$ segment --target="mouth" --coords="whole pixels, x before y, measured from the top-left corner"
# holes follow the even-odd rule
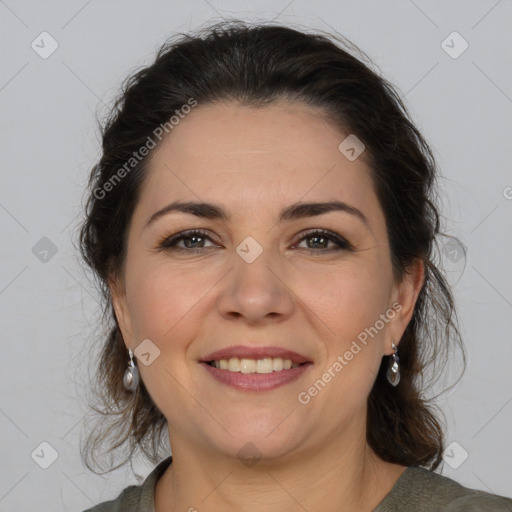
[[[209,364],[212,366],[223,370],[246,373],[269,373],[273,371],[280,371],[284,369],[291,369],[306,363],[312,363],[312,361],[305,356],[294,351],[275,346],[251,346],[237,345],[213,352],[201,359],[200,362]]]
[[[304,362],[299,364],[293,363],[291,359],[275,358],[270,358],[254,359],[233,357],[229,359],[221,359],[209,361],[205,363],[218,369],[225,370],[232,372],[265,374],[295,368],[308,363]]]
[[[278,347],[258,347],[236,346],[214,352],[199,361],[213,378],[222,383],[243,390],[261,391],[270,390],[293,381],[301,376],[304,371],[314,363],[301,354]]]

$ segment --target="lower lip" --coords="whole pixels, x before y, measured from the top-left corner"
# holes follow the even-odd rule
[[[200,363],[209,373],[213,378],[222,383],[240,390],[253,391],[265,391],[272,390],[284,385],[292,382],[297,379],[307,370],[311,363],[306,363],[294,368],[262,374],[254,373],[250,373],[232,372],[228,370],[222,370],[205,363]]]

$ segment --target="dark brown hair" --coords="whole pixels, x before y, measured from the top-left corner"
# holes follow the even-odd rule
[[[354,134],[364,143],[377,195],[385,215],[395,278],[400,280],[417,258],[425,264],[425,281],[416,304],[413,316],[399,344],[401,382],[395,389],[385,380],[389,357],[384,357],[374,386],[368,399],[367,441],[382,459],[407,466],[418,465],[434,470],[441,462],[444,440],[436,405],[423,394],[427,388],[426,369],[434,365],[437,377],[453,342],[463,350],[457,328],[451,292],[436,263],[436,241],[440,232],[440,219],[434,196],[436,171],[433,153],[412,122],[400,97],[391,84],[371,69],[371,62],[363,53],[340,36],[308,32],[271,24],[251,25],[235,20],[211,26],[193,34],[180,34],[161,47],[153,64],[138,71],[124,82],[121,93],[102,127],[102,156],[91,172],[85,219],[80,230],[80,247],[83,257],[98,279],[105,303],[104,316],[110,332],[105,340],[97,369],[99,401],[93,408],[104,417],[98,429],[90,435],[81,453],[90,469],[98,453],[109,454],[127,444],[123,464],[139,449],[153,462],[157,462],[166,420],[152,400],[142,382],[134,395],[123,388],[122,379],[128,361],[126,349],[114,313],[108,285],[109,279],[120,275],[125,260],[127,232],[146,172],[147,156],[136,162],[130,160],[135,152],[156,137],[154,132],[194,98],[198,105],[227,100],[257,108],[285,99],[301,101],[324,111],[327,119],[344,132]]]

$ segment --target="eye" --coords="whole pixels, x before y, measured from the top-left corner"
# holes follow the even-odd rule
[[[182,232],[170,237],[165,238],[158,246],[160,249],[171,250],[193,253],[197,253],[208,248],[203,245],[206,240],[212,241],[205,231],[201,230],[190,230]],[[182,241],[185,246],[178,246]]]
[[[329,252],[344,250],[352,251],[354,248],[349,242],[342,237],[332,232],[320,229],[316,229],[305,232],[299,242],[306,241],[312,241],[314,242],[305,249],[309,252],[315,254]],[[328,248],[330,242],[335,244],[334,248]]]

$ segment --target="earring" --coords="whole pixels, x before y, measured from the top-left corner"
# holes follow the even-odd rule
[[[391,355],[392,359],[389,360],[389,365],[387,373],[387,379],[390,384],[395,387],[399,384],[400,380],[400,374],[399,359],[397,355],[398,350],[394,343],[394,340],[392,340],[392,348],[396,351]]]
[[[140,378],[139,371],[133,360],[133,352],[130,347],[129,354],[130,360],[124,374],[123,379],[123,384],[126,390],[133,392],[137,389],[139,382]]]

